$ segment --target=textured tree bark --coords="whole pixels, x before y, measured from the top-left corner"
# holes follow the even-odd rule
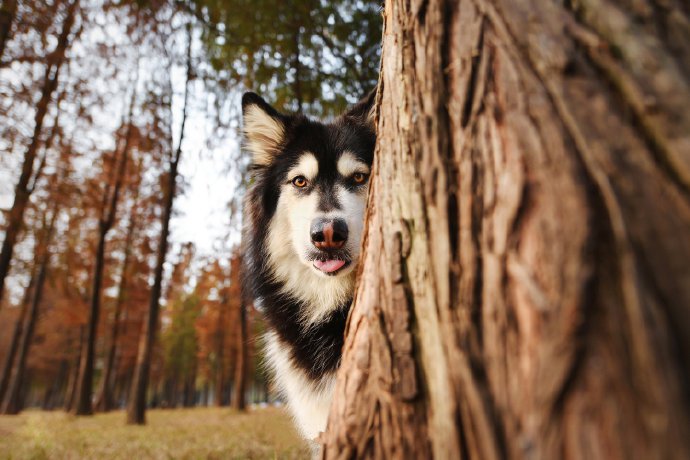
[[[576,2],[511,0],[387,0],[377,123],[379,135],[355,305],[349,319],[343,357],[327,431],[321,438],[324,458],[690,458],[689,366],[690,362],[690,176],[690,8],[682,2],[581,0]]]

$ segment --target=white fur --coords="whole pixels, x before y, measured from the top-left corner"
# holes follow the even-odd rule
[[[335,373],[328,374],[316,383],[305,375],[303,371],[297,368],[292,364],[287,347],[283,346],[275,333],[270,332],[265,335],[267,356],[268,362],[275,374],[281,377],[275,382],[279,390],[287,399],[289,408],[302,435],[307,439],[313,440],[325,429],[330,405],[333,393],[335,381]]]
[[[337,165],[338,172],[343,176],[348,177],[356,173],[361,173],[368,174],[370,170],[368,166],[364,163],[358,160],[355,155],[350,152],[346,151],[340,156]]]
[[[318,174],[318,162],[314,154],[310,152],[304,152],[301,157],[299,162],[288,172],[288,179],[291,180],[297,176],[301,175],[305,177],[306,179],[311,180],[315,179]]]
[[[245,137],[245,144],[247,149],[252,153],[254,164],[261,166],[266,166],[270,164],[273,158],[278,152],[278,148],[284,137],[284,127],[282,123],[272,117],[256,105],[249,105],[246,110],[243,119],[243,126]]]

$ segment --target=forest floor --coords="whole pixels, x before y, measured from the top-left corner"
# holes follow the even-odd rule
[[[246,413],[238,413],[226,408],[193,408],[195,409],[151,410],[147,412],[147,426],[129,426],[125,424],[125,414],[121,411],[87,417],[77,417],[61,412],[27,411],[18,416],[0,416],[0,459],[124,459],[128,460],[151,459],[296,459],[309,458],[309,449],[296,432],[288,414],[281,408],[267,408],[251,410]]]

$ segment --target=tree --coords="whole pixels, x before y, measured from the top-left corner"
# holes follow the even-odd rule
[[[378,114],[378,144],[371,186],[359,287],[349,323],[328,429],[322,440],[324,458],[687,458],[690,454],[690,416],[688,374],[690,356],[690,188],[689,138],[690,68],[687,6],[679,2],[646,2],[633,7],[622,1],[541,2],[484,0],[410,2],[386,1]]]
[[[137,212],[139,193],[139,184],[136,184],[129,215],[124,246],[124,258],[122,264],[115,302],[114,312],[111,324],[109,342],[107,350],[103,373],[98,394],[95,405],[97,410],[104,411],[111,411],[114,407],[114,400],[113,396],[114,384],[114,373],[115,357],[120,330],[123,307],[126,299],[127,283],[129,279],[130,260],[132,256],[132,246],[137,224]],[[136,169],[141,171],[141,165]],[[139,181],[142,179],[138,177]]]
[[[236,410],[246,410],[246,395],[245,393],[249,363],[249,348],[250,344],[247,309],[247,303],[242,294],[240,273],[241,261],[241,254],[239,250],[234,250],[230,262],[230,287],[228,295],[230,299],[230,304],[237,313],[234,323],[236,336],[234,386],[234,391],[232,401],[232,407]]]
[[[17,414],[22,410],[25,381],[26,366],[38,316],[38,309],[41,304],[50,258],[50,247],[56,220],[59,212],[58,200],[54,200],[51,207],[50,216],[45,215],[41,241],[37,243],[36,253],[39,266],[36,280],[32,295],[31,305],[27,313],[22,312],[19,319],[25,321],[21,329],[21,338],[18,349],[17,361],[11,374],[10,382],[0,412],[4,414]]]
[[[128,121],[121,152],[113,151],[113,165],[115,169],[114,182],[106,186],[103,192],[101,210],[98,225],[98,240],[92,280],[90,309],[87,330],[86,349],[82,356],[77,387],[77,400],[74,410],[77,415],[91,415],[93,411],[92,401],[93,385],[93,371],[96,349],[96,338],[99,320],[106,248],[106,237],[115,223],[120,193],[125,177],[127,163],[136,129],[132,120],[136,97],[137,77],[133,86],[128,115]]]
[[[16,15],[18,4],[17,0],[3,0],[0,9],[0,57],[2,59],[4,52],[7,41],[11,38],[11,31]]]
[[[300,111],[304,110],[323,115],[332,115],[342,110],[349,103],[348,98],[369,91],[376,82],[381,22],[380,17],[380,1],[374,0],[353,2],[338,0],[324,2],[320,0],[290,0],[278,2],[271,0],[194,0],[189,7],[205,26],[203,39],[210,63],[217,74],[208,77],[219,82],[220,92],[227,93],[230,87],[239,85],[259,89],[280,107]]]
[[[15,188],[14,200],[8,216],[8,221],[2,246],[0,250],[0,300],[2,300],[6,277],[9,271],[15,245],[23,223],[25,210],[30,196],[34,189],[31,183],[35,185],[38,179],[38,174],[34,175],[34,166],[36,155],[41,144],[41,135],[45,118],[53,94],[57,88],[61,69],[66,59],[67,50],[74,39],[73,28],[78,11],[79,0],[74,0],[66,4],[61,30],[54,49],[46,58],[44,74],[41,90],[41,95],[36,107],[34,118],[33,134],[24,155],[19,179]]]
[[[177,184],[178,168],[181,156],[189,107],[190,85],[193,75],[192,71],[193,65],[191,53],[192,45],[192,39],[191,24],[187,24],[187,29],[185,87],[181,121],[178,141],[175,150],[170,152],[164,191],[164,201],[161,222],[162,227],[159,240],[158,251],[154,275],[154,279],[147,316],[140,339],[136,366],[130,392],[127,411],[127,424],[145,424],[146,397],[152,353],[156,335],[160,306],[160,298],[162,290],[163,267],[167,253],[170,218],[172,213]],[[173,96],[169,90],[168,101]]]

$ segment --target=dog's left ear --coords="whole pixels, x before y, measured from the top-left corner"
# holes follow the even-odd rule
[[[242,96],[243,124],[243,129],[245,140],[245,146],[252,154],[252,160],[253,166],[262,167],[270,165],[278,153],[285,138],[285,116],[281,114],[256,93],[248,92]]]
[[[377,129],[374,124],[376,95],[377,91],[377,87],[376,87],[368,93],[365,97],[358,102],[345,113],[344,116],[355,120],[373,130]]]

